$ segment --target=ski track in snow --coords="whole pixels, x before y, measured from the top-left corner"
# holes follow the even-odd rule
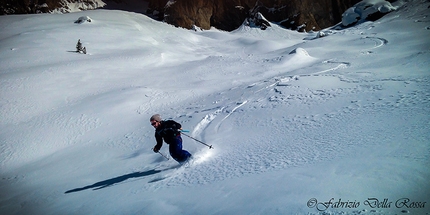
[[[347,157],[355,155],[357,145],[364,147],[374,147],[372,140],[380,133],[386,133],[386,144],[391,144],[395,142],[389,131],[374,130],[364,127],[356,127],[356,136],[368,136],[358,142],[353,137],[342,135],[342,133],[353,134],[350,130],[346,130],[351,122],[364,120],[363,117],[377,125],[377,119],[371,119],[372,112],[387,112],[406,119],[410,114],[410,109],[416,105],[429,107],[430,97],[428,80],[420,79],[388,78],[370,78],[366,72],[349,75],[343,71],[353,66],[351,62],[334,59],[329,59],[311,65],[306,68],[311,70],[304,74],[301,70],[299,75],[279,76],[233,88],[223,92],[208,96],[216,106],[210,107],[199,107],[202,110],[195,110],[201,103],[207,104],[211,103],[202,98],[194,104],[184,107],[195,111],[187,117],[197,117],[204,114],[193,130],[191,134],[206,141],[210,141],[226,129],[236,129],[222,127],[225,120],[239,128],[243,125],[255,124],[257,131],[243,131],[239,129],[235,132],[250,132],[250,138],[245,140],[237,140],[232,137],[227,137],[229,145],[218,146],[214,143],[214,148],[222,147],[225,151],[205,162],[193,166],[185,171],[178,171],[172,176],[158,182],[166,184],[155,186],[189,186],[193,184],[205,184],[230,178],[305,165],[332,160],[341,156]],[[372,42],[369,47],[358,53],[358,57],[373,54],[372,49],[378,49],[388,44],[388,40],[380,37],[370,36],[364,36],[357,40],[365,43]],[[268,120],[261,119],[265,110],[273,110],[275,107],[286,111],[278,120],[272,115],[266,113]],[[258,135],[258,128],[261,127],[272,126],[271,134]],[[386,89],[392,87],[405,88],[397,94],[386,94]],[[313,110],[315,105],[327,110],[324,114],[308,112],[305,110]],[[269,146],[272,141],[285,141],[286,145],[276,148]],[[312,137],[320,137],[317,139],[309,139],[306,134],[312,131]],[[281,132],[280,128],[287,126],[289,133]],[[420,160],[429,158],[428,154],[423,157],[414,159]],[[342,108],[334,108],[335,104],[343,104]],[[261,117],[243,117],[253,115],[253,112]],[[199,149],[197,154],[204,153],[205,149]],[[418,139],[427,137],[424,132]],[[309,143],[313,146],[301,148]],[[267,137],[278,137],[268,140]]]
[[[192,136],[199,136],[207,127],[217,116],[219,114],[223,111],[225,107],[223,107],[218,109],[212,113],[205,115],[203,119],[196,125],[192,132]]]
[[[220,129],[219,128],[224,120],[225,120],[239,108],[247,103],[247,101],[243,101],[245,102],[241,102],[237,103],[237,106],[232,109],[217,125],[215,130],[216,132]]]
[[[365,120],[360,118],[368,116],[371,122],[371,112],[385,112],[406,118],[410,113],[410,109],[417,105],[430,107],[430,93],[424,89],[429,89],[427,80],[385,79],[368,81],[349,79],[337,74],[323,74],[316,73],[312,75],[278,77],[244,86],[231,89],[225,93],[219,94],[215,107],[207,107],[201,113],[208,112],[193,130],[193,134],[209,141],[224,130],[222,123],[228,119],[230,124],[240,127],[246,124],[256,124],[258,134],[258,127],[273,126],[271,134],[263,134],[267,138],[250,133],[250,139],[238,141],[232,138],[232,146],[214,144],[214,148],[222,147],[225,151],[206,162],[195,165],[185,171],[178,171],[172,176],[160,181],[167,186],[189,186],[193,184],[204,184],[245,175],[264,172],[327,161],[344,156],[353,156],[357,145],[364,147],[374,147],[372,140],[380,133],[386,133],[387,144],[391,144],[396,141],[391,136],[390,132],[379,130],[375,131],[365,127],[358,127],[354,137],[342,135],[342,133],[350,135],[355,132],[344,131],[350,122]],[[273,121],[274,116],[266,117],[270,120],[243,116],[258,114],[266,109],[272,110],[276,106],[280,109],[285,109],[287,114],[277,120]],[[384,89],[392,86],[401,86],[413,88],[397,95],[385,95]],[[288,144],[274,149],[269,145],[273,141],[284,141],[278,138],[268,140],[267,136],[285,137]],[[315,105],[328,109],[324,115],[306,111]],[[357,136],[365,136],[369,136],[359,142],[350,142]],[[310,131],[320,139],[309,139],[306,135]],[[332,109],[331,104],[344,104],[341,109]],[[284,133],[276,128],[288,127],[288,133]],[[329,88],[317,83],[331,83]],[[197,154],[204,153],[208,148],[198,150]],[[301,148],[309,143],[313,146]],[[428,159],[428,156],[417,159]],[[187,139],[185,146],[191,141]],[[426,138],[424,132],[422,137],[417,138]],[[365,135],[361,132],[370,132]],[[296,111],[303,108],[304,111]],[[332,136],[337,136],[334,140]],[[304,88],[300,86],[309,86]]]
[[[380,48],[382,46],[387,44],[388,42],[389,41],[383,38],[377,37],[372,37],[368,36],[364,38],[372,40],[375,42],[374,48],[373,46],[373,49]]]
[[[350,142],[351,137],[340,135],[351,120],[364,120],[355,117],[362,115],[367,115],[373,112],[385,112],[403,115],[410,115],[407,109],[419,105],[429,106],[430,94],[424,89],[428,89],[427,80],[394,78],[382,79],[373,79],[365,73],[349,76],[338,72],[352,67],[351,62],[333,59],[310,65],[308,75],[300,71],[300,75],[293,75],[276,77],[246,85],[242,87],[235,87],[223,93],[219,93],[219,97],[216,101],[216,107],[205,108],[214,111],[205,115],[195,128],[192,134],[203,137],[213,132],[217,133],[223,130],[222,123],[226,120],[234,120],[229,123],[239,126],[250,123],[260,126],[274,126],[274,132],[268,136],[285,136],[289,144],[281,148],[273,149],[270,145],[270,141],[283,141],[279,139],[272,140],[262,139],[258,136],[254,136],[245,143],[239,143],[233,148],[229,147],[229,151],[217,157],[209,164],[204,163],[174,177],[169,180],[169,185],[188,185],[198,183],[208,183],[228,178],[303,165],[334,159],[339,156],[348,156],[354,154],[354,145],[359,145],[372,147],[373,134],[369,134],[369,139],[359,143]],[[268,107],[283,106],[287,113],[293,109],[307,109],[312,110],[315,105],[328,108],[324,115],[302,111],[291,111],[299,113],[292,114],[279,120],[266,122],[260,119],[249,117],[251,121],[247,122],[246,118],[234,117],[235,113],[239,115],[252,115],[253,111],[258,112]],[[381,48],[389,43],[385,38],[373,36],[364,36],[356,41],[366,46],[369,41],[373,41],[364,50],[358,53],[358,57],[374,54],[373,50]],[[385,95],[384,90],[388,87],[402,87],[416,89],[396,95]],[[317,140],[307,138],[305,134],[311,129],[321,139]],[[289,134],[278,133],[276,127],[289,127]],[[344,103],[342,108],[333,110],[330,105]],[[375,133],[365,128],[357,128],[357,136],[362,135],[360,129]],[[307,143],[317,145],[307,148],[299,148]],[[251,143],[253,150],[248,151],[246,145]],[[294,140],[299,140],[300,144],[294,145]],[[330,136],[339,136],[334,141]],[[389,135],[385,139],[394,141]],[[323,124],[331,126],[322,128]],[[326,65],[331,67],[322,70]],[[202,171],[208,168],[212,171]],[[325,87],[329,83],[330,88]]]

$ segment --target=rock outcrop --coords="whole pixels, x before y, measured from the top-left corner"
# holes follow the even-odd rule
[[[162,20],[173,25],[190,29],[194,26],[198,26],[203,29],[208,29],[212,26],[222,30],[230,31],[235,29],[241,25],[245,19],[258,13],[262,14],[268,21],[278,23],[283,26],[290,29],[302,31],[319,30],[336,24],[342,21],[342,13],[361,0],[321,0],[317,1],[311,0],[217,0],[149,0],[147,13],[159,20]]]
[[[146,14],[156,19],[173,25],[179,27],[190,29],[209,29],[212,27],[222,30],[231,31],[236,29],[245,22],[259,27],[263,30],[270,26],[270,22],[278,24],[289,29],[301,31],[320,30],[337,24],[342,21],[342,14],[361,0],[248,0],[4,0],[0,2],[0,14],[12,14],[56,12],[64,13],[98,8],[102,7],[114,9],[120,5],[130,5],[134,4],[138,1],[140,5],[145,5],[146,10],[142,8],[138,11],[146,11]],[[377,16],[367,16],[367,19],[378,18],[383,15],[385,11],[381,11]],[[360,16],[350,12],[349,15],[354,16]],[[354,17],[347,20],[352,23]]]
[[[58,8],[62,6],[60,1],[58,0],[42,0],[38,1],[38,0],[33,1],[25,0],[4,0],[0,2],[0,15],[11,14],[23,14],[40,13],[44,13],[48,12],[53,9]]]
[[[0,0],[0,15],[11,14],[23,14],[46,13],[56,11],[59,13],[65,13],[78,11],[85,10],[89,10],[99,8],[105,6],[108,1],[114,2],[117,1],[123,1],[121,0],[67,0]],[[69,7],[73,6],[73,8]]]

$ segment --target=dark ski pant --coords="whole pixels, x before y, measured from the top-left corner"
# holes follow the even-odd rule
[[[169,150],[170,154],[177,162],[181,163],[187,160],[191,155],[188,151],[182,149],[182,139],[180,136],[176,136],[174,139],[174,141],[169,144]]]

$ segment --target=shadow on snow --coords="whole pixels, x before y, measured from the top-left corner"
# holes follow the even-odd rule
[[[81,188],[77,188],[70,190],[66,191],[65,194],[70,193],[81,191],[94,188],[93,190],[97,190],[108,187],[113,185],[124,181],[131,178],[136,178],[148,176],[156,174],[161,172],[164,171],[175,168],[176,167],[172,167],[161,170],[157,170],[153,169],[148,171],[140,172],[136,172],[128,174],[113,178],[98,182]]]

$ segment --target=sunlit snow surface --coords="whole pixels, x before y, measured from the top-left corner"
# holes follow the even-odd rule
[[[345,29],[326,29],[320,32],[299,33],[283,29],[274,24],[264,31],[243,26],[230,33],[214,29],[207,31],[190,31],[155,21],[141,14],[109,10],[100,10],[63,14],[17,15],[0,17],[0,214],[98,214],[404,214],[430,214],[429,164],[430,158],[430,93],[429,80],[430,14],[428,1],[415,0],[395,4],[397,9],[375,22],[367,22]],[[172,159],[168,160],[151,150],[155,144],[154,129],[149,122],[149,117],[156,113],[181,123],[187,134],[213,147],[213,149],[183,135],[184,148],[192,153],[194,158],[187,164],[179,165]],[[79,38],[87,51],[86,55],[74,52]],[[80,17],[89,17],[91,22],[75,23]],[[160,151],[169,157],[168,148],[165,144]]]

